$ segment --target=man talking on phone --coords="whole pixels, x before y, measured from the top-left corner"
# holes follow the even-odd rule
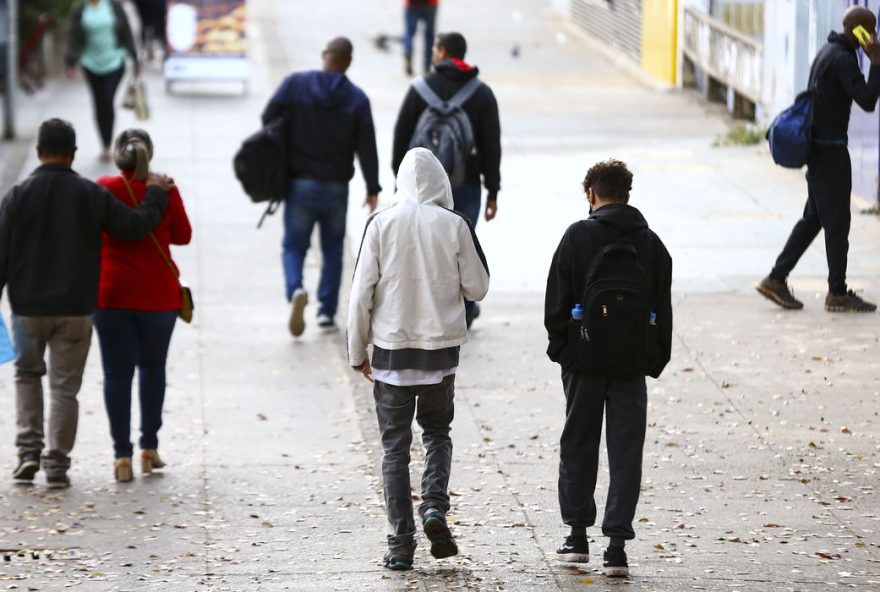
[[[854,6],[846,11],[843,20],[843,33],[831,32],[826,45],[819,51],[812,65],[808,88],[813,89],[812,145],[807,170],[808,198],[802,218],[796,223],[770,274],[758,284],[757,291],[785,309],[802,309],[804,304],[793,296],[786,283],[787,277],[822,228],[825,232],[826,252],[829,271],[825,309],[830,312],[875,312],[876,305],[866,301],[847,287],[846,274],[851,211],[852,176],[847,133],[853,100],[866,112],[873,112],[880,94],[880,48],[876,36],[876,16],[865,7]],[[856,50],[860,48],[870,60],[870,72],[866,81],[859,64]]]

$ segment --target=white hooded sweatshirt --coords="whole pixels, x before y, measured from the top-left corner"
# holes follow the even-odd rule
[[[407,153],[398,171],[396,201],[394,205],[373,215],[367,222],[354,274],[348,317],[348,358],[353,367],[360,367],[367,358],[367,346],[370,342],[386,350],[416,349],[435,350],[458,346],[467,342],[464,299],[479,301],[485,297],[489,286],[489,271],[478,240],[466,218],[453,210],[452,194],[447,174],[440,163],[428,149],[414,148]]]

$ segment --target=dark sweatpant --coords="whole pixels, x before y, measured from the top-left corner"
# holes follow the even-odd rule
[[[560,444],[559,500],[563,522],[569,526],[586,527],[595,525],[597,512],[594,496],[597,478],[601,434],[604,414],[606,418],[606,433],[610,478],[602,530],[604,536],[628,539],[634,539],[632,524],[640,492],[643,447],[645,438],[647,401],[645,377],[618,379],[591,377],[563,370],[562,378],[566,399],[566,418]]]
[[[94,112],[103,147],[108,149],[112,143],[115,119],[115,111],[114,102],[116,93],[122,79],[125,70],[124,65],[116,70],[104,75],[98,75],[83,68],[87,80],[92,94]]]
[[[808,186],[808,197],[802,218],[796,223],[770,275],[774,279],[784,281],[822,228],[825,232],[826,253],[829,272],[828,277],[829,293],[842,294],[847,291],[846,278],[848,247],[848,237],[851,221],[851,197],[852,181],[850,156],[846,145],[814,145],[808,166],[807,178]]]

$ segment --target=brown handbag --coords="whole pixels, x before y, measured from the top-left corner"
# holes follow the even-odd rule
[[[178,315],[185,323],[191,323],[195,307],[192,292],[188,285],[180,279],[180,274],[177,268],[171,261],[152,232],[149,235],[160,254],[179,285],[181,298],[181,306],[178,311]],[[129,182],[123,174],[121,177],[131,198],[132,203],[135,208],[139,205]]]

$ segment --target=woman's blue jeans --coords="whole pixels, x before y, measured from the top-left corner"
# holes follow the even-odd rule
[[[166,361],[171,337],[177,317],[177,311],[154,312],[114,309],[97,309],[93,316],[93,325],[98,335],[104,374],[104,396],[116,458],[132,456],[133,447],[130,440],[131,420],[131,395],[134,370],[138,368],[141,417],[139,445],[141,449],[158,449],[158,432],[162,425],[162,414],[166,384]]]
[[[303,267],[315,224],[320,228],[320,241],[323,257],[320,281],[317,294],[320,304],[317,314],[334,317],[337,311],[341,280],[348,199],[348,183],[303,179],[292,179],[289,197],[285,202],[284,220],[285,228],[283,242],[282,262],[285,275],[287,300],[291,299],[295,290],[303,287]]]

